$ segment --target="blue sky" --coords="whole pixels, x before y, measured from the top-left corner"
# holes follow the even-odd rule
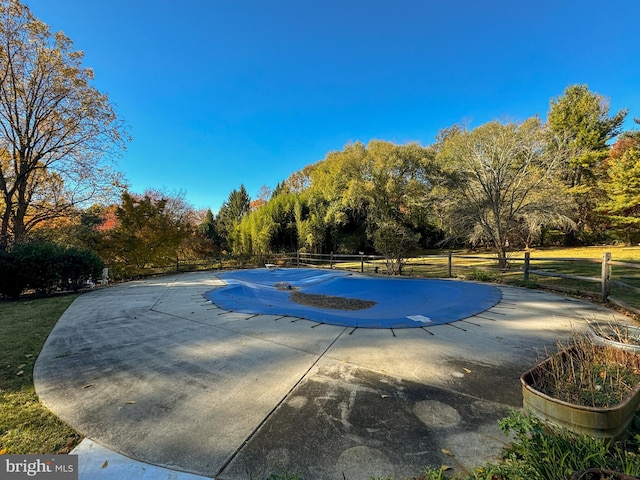
[[[263,184],[272,188],[295,171],[324,158],[329,151],[340,150],[349,142],[379,139],[401,144],[414,141],[429,146],[439,130],[465,120],[475,127],[491,120],[520,120],[538,114],[545,119],[551,97],[559,96],[569,84],[587,84],[591,90],[610,98],[612,112],[629,107],[628,128],[633,128],[632,117],[640,117],[640,50],[637,31],[640,3],[636,0],[542,0],[531,2],[512,0],[319,0],[23,0],[37,17],[56,31],[63,30],[73,41],[76,49],[85,51],[85,65],[94,69],[96,88],[108,94],[120,117],[127,123],[133,139],[118,164],[135,193],[153,187],[186,194],[187,201],[197,208],[210,208],[216,212],[232,190],[243,184],[254,198]]]

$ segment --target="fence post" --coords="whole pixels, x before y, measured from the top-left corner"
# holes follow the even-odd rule
[[[448,278],[451,278],[452,276],[452,253],[450,250],[448,253]]]
[[[179,262],[179,258],[177,255],[176,260],[176,273],[179,273],[180,271]]]
[[[330,252],[330,269],[333,269],[333,252]]]
[[[528,282],[529,278],[530,260],[530,252],[526,251],[524,255],[523,276],[523,280]]]
[[[299,269],[300,265],[300,253],[298,250],[296,253],[296,265]]]
[[[361,261],[361,273],[364,273],[364,252],[358,252],[360,253]]]
[[[602,260],[601,281],[601,287],[602,299],[605,303],[610,293],[611,267],[609,262],[611,261],[611,252],[604,252]]]
[[[222,257],[222,253],[219,258],[219,270],[222,270],[222,264],[223,262]]]

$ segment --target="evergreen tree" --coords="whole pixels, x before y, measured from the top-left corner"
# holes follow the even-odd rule
[[[606,197],[599,209],[599,211],[605,214],[616,237],[628,243],[635,243],[640,241],[640,131],[626,133],[615,143],[608,158],[604,163],[605,177],[602,183],[602,189]]]
[[[238,241],[236,230],[241,220],[250,210],[250,206],[251,200],[244,186],[242,184],[238,190],[234,190],[230,193],[228,198],[221,207],[217,217],[218,230],[223,248],[233,249],[233,243]]]
[[[590,91],[586,85],[572,85],[566,88],[562,96],[552,99],[547,121],[556,143],[562,148],[568,148],[571,154],[566,157],[561,174],[565,187],[577,205],[577,209],[574,215],[575,226],[566,232],[565,243],[570,244],[577,242],[576,233],[581,231],[582,241],[588,241],[588,237],[596,234],[599,228],[599,217],[592,215],[598,202],[596,187],[598,166],[603,159],[607,157],[609,149],[608,142],[620,133],[621,126],[627,114],[627,110],[622,110],[610,116],[608,100],[596,93]]]

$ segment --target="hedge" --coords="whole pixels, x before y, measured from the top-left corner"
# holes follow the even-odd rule
[[[9,251],[0,252],[0,294],[12,298],[17,298],[26,290],[31,290],[41,295],[48,295],[55,291],[77,291],[87,285],[88,281],[99,278],[104,267],[103,261],[92,251],[73,248],[65,248],[49,243],[27,243],[18,245]]]

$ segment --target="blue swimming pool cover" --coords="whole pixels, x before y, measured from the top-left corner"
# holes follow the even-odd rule
[[[217,275],[226,285],[206,293],[205,297],[220,308],[235,312],[298,317],[320,323],[359,328],[401,328],[424,327],[454,322],[480,313],[490,308],[501,300],[501,290],[490,285],[452,280],[372,277],[337,270],[315,269],[278,268],[266,269],[239,270],[221,273]],[[356,310],[345,310],[315,307],[295,302],[290,295],[295,291],[312,295],[323,295],[376,302],[372,307]]]

